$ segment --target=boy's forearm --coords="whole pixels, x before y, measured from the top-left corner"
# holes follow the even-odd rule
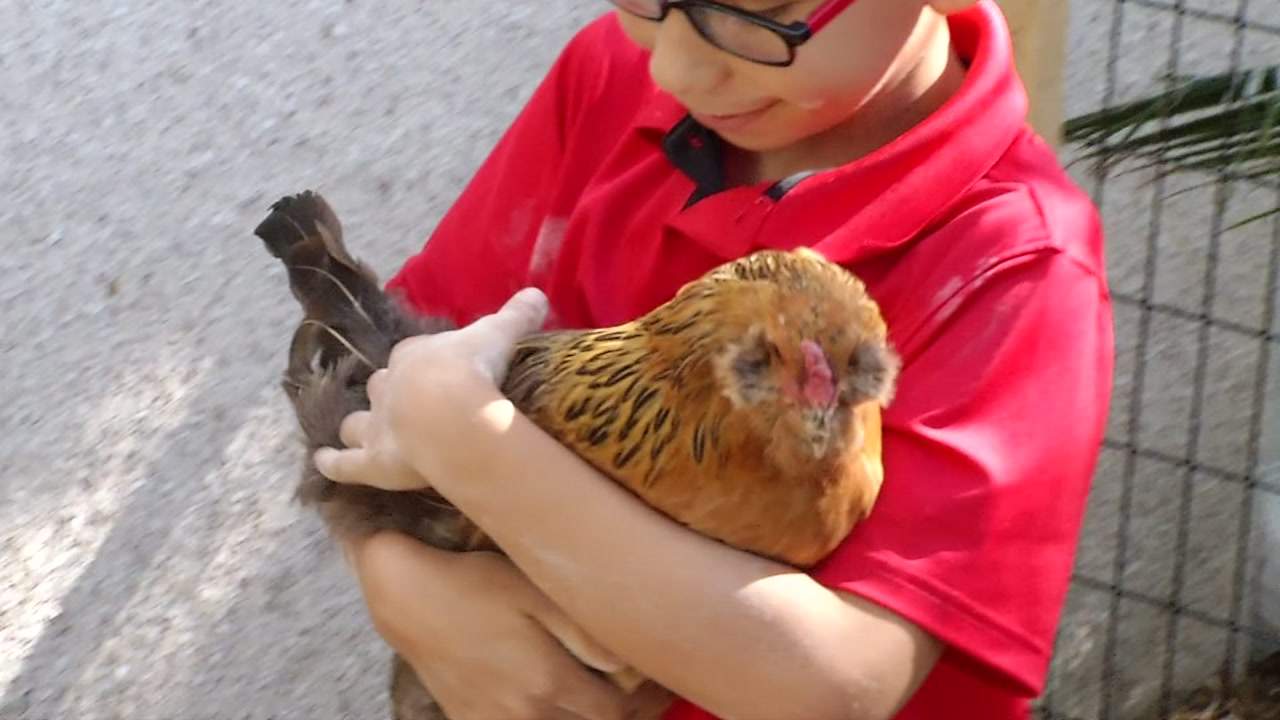
[[[589,467],[518,413],[499,411],[448,453],[438,489],[485,529],[526,574],[592,635],[660,683],[721,716],[739,718],[888,718],[917,684],[934,658],[894,657],[911,644],[899,636],[919,631],[893,624],[885,612],[856,599],[831,592],[800,572],[699,536],[655,512]],[[485,486],[502,488],[501,497]]]

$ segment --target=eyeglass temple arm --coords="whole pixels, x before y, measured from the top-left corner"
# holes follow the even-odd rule
[[[821,29],[840,13],[857,0],[830,0],[815,10],[806,23],[809,27],[811,33],[816,33]]]

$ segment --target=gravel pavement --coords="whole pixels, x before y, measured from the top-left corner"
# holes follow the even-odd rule
[[[276,383],[297,309],[282,272],[250,232],[276,197],[312,186],[326,194],[343,218],[353,245],[385,277],[417,247],[521,105],[572,30],[603,9],[602,3],[562,0],[321,2],[0,0],[0,474],[0,719],[48,720],[68,718],[384,718],[384,648],[369,627],[357,591],[317,521],[289,500],[299,455],[290,412]]]

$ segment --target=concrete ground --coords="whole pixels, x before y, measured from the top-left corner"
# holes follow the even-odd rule
[[[283,275],[251,232],[275,197],[310,187],[323,191],[342,215],[356,247],[385,277],[420,244],[575,28],[604,5],[566,0],[317,2],[0,0],[0,284],[0,694],[0,718],[42,720],[69,718],[384,718],[384,648],[369,627],[358,594],[316,520],[289,500],[299,456],[290,413],[276,382],[297,310]]]
[[[296,309],[281,272],[250,232],[274,198],[309,187],[325,192],[344,220],[353,246],[385,276],[418,247],[574,29],[605,8],[597,0],[432,0],[228,2],[224,0],[0,0],[0,422],[0,717],[4,720],[214,718],[384,718],[384,647],[368,625],[357,591],[316,520],[289,501],[299,454],[291,416],[276,383]],[[1110,0],[1076,1],[1068,108],[1077,113],[1098,104]],[[1149,81],[1160,71],[1147,64],[1126,72],[1122,93]]]

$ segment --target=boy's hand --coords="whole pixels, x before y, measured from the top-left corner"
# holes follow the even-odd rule
[[[367,382],[366,389],[372,410],[354,412],[344,418],[339,428],[339,436],[346,448],[341,450],[327,447],[319,448],[313,457],[316,468],[321,474],[334,481],[353,484],[363,484],[391,491],[406,491],[423,489],[429,486],[428,481],[418,474],[401,451],[389,422],[389,416],[386,411],[388,370],[382,369],[372,374]]]
[[[435,455],[439,445],[450,443],[449,435],[458,431],[459,417],[473,411],[477,394],[491,395],[503,380],[516,342],[542,325],[547,312],[546,298],[540,291],[529,289],[516,294],[500,310],[456,331],[406,338],[393,348],[386,368],[373,373],[366,386],[371,410],[349,414],[342,422],[339,435],[346,449],[318,448],[313,457],[318,471],[335,482],[367,485],[390,491],[421,490],[430,484],[419,472]],[[465,437],[456,437],[457,442],[465,445]]]
[[[588,720],[624,720],[629,699],[618,688],[585,669],[564,646],[596,659],[598,665],[623,665],[591,640],[503,556],[484,552],[454,554],[430,548],[404,535],[389,532],[376,535],[349,549],[375,628],[412,667],[452,720],[489,720],[493,718]]]

